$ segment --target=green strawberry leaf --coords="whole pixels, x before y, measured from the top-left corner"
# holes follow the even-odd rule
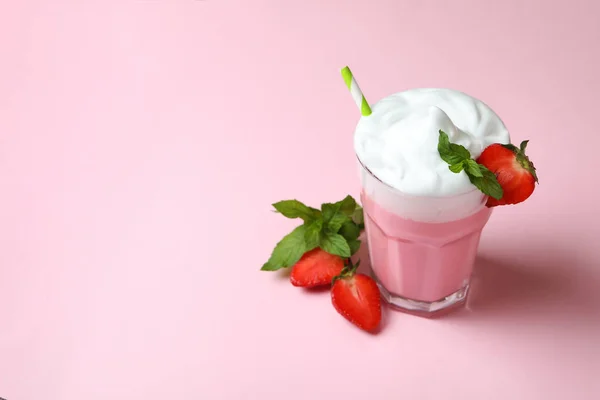
[[[512,144],[502,144],[503,147],[508,149],[514,153],[517,161],[520,165],[532,175],[536,183],[539,183],[539,181],[534,163],[532,162],[526,154],[526,150],[529,140],[525,140],[521,142],[519,148]]]
[[[519,148],[514,145],[510,143],[506,144],[501,144],[501,146],[511,151],[516,154],[519,150]]]
[[[347,258],[351,256],[351,250],[346,239],[342,235],[335,233],[330,232],[326,232],[321,238],[320,245],[321,249],[331,254],[337,255],[344,258]]]
[[[309,251],[315,248],[319,245],[321,235],[323,228],[323,220],[324,219],[320,218],[308,224],[305,224],[305,231],[304,235],[306,251]]]
[[[481,166],[474,160],[470,159],[465,161],[465,170],[468,175],[471,175],[475,177],[483,177],[483,175],[481,171]]]
[[[349,242],[358,238],[360,234],[360,227],[356,224],[351,221],[346,221],[341,227],[338,233],[341,235]]]
[[[292,266],[299,260],[306,251],[306,243],[305,239],[306,227],[305,225],[300,225],[278,242],[273,251],[268,261],[262,266],[261,270],[268,271],[273,271]]]
[[[347,242],[350,248],[351,254],[352,255],[359,251],[361,245],[361,241],[359,240],[352,240]]]
[[[498,200],[503,197],[503,190],[496,177],[495,174],[488,169],[484,165],[479,165],[482,176],[478,177],[468,174],[470,180],[480,191],[489,196],[493,198]]]
[[[311,222],[314,220],[319,218],[321,214],[319,210],[309,207],[305,205],[299,201],[294,199],[295,200],[285,200],[272,204],[276,211],[288,218],[300,218],[306,222]]]

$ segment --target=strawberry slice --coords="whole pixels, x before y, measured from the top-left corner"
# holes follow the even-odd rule
[[[486,206],[491,207],[502,205],[515,204],[525,201],[533,192],[538,179],[534,165],[525,154],[525,151],[528,141],[523,141],[519,147],[512,145],[493,144],[487,147],[479,157],[477,163],[482,164],[495,174],[499,183],[503,190],[503,196],[499,201],[489,196]]]
[[[354,267],[349,259],[348,265],[339,276],[335,277],[331,293],[332,304],[339,313],[352,323],[365,331],[372,332],[379,326],[381,319],[381,301],[379,288],[374,280],[365,274],[356,273],[359,262]]]
[[[330,285],[334,277],[340,274],[344,267],[344,263],[341,257],[329,253],[319,248],[317,248],[304,254],[298,262],[293,267],[290,278],[291,283],[295,286],[304,287],[313,287],[325,285]]]

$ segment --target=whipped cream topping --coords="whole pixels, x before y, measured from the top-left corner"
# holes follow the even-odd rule
[[[477,158],[487,146],[493,143],[510,143],[510,137],[505,125],[494,111],[484,103],[461,92],[448,89],[413,89],[388,96],[372,106],[372,115],[361,118],[356,128],[354,138],[355,151],[362,164],[374,175],[383,182],[407,195],[435,197],[455,196],[469,192],[475,188],[470,182],[464,171],[457,174],[448,169],[448,164],[441,159],[437,149],[440,129],[448,134],[451,142],[462,145],[469,150],[473,158]]]

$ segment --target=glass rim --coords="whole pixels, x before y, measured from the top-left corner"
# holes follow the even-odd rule
[[[425,199],[445,199],[456,198],[471,195],[475,192],[479,192],[483,196],[487,196],[481,192],[478,188],[474,186],[473,189],[466,192],[453,195],[415,195],[403,192],[395,188],[387,183],[383,181],[379,178],[371,171],[364,164],[360,159],[356,153],[355,154],[356,158],[363,169],[372,177],[380,183],[392,191],[402,196],[416,199],[420,198]]]

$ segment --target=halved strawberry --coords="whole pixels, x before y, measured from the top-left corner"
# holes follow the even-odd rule
[[[298,262],[293,267],[290,278],[291,283],[295,286],[306,287],[314,287],[324,285],[330,285],[334,277],[340,274],[344,267],[344,263],[341,257],[329,253],[319,248],[317,248],[304,254]]]
[[[499,201],[489,196],[486,206],[491,207],[500,205],[515,204],[525,201],[533,192],[538,181],[534,165],[525,154],[528,140],[522,142],[519,148],[511,144],[504,145],[500,144],[492,144],[486,148],[476,161],[486,167],[496,175],[498,182],[503,190],[503,196]]]
[[[349,265],[345,268],[340,275],[334,278],[334,282],[331,292],[332,303],[336,310],[349,321],[360,328],[367,331],[372,332],[378,327],[381,320],[381,301],[379,288],[374,280],[366,275],[355,272],[358,265],[353,266],[349,260]]]

